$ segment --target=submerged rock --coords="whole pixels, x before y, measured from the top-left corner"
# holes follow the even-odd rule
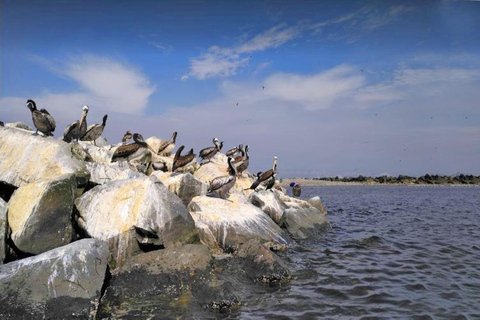
[[[284,203],[280,199],[279,195],[275,192],[268,190],[264,190],[252,193],[249,197],[249,201],[254,205],[261,209],[264,212],[274,221],[279,225],[281,224],[281,220],[283,216],[285,207]]]
[[[184,317],[187,309],[200,306],[226,305],[229,301],[232,306],[237,299],[232,293],[224,288],[215,286],[212,276],[212,256],[206,246],[195,244],[188,244],[184,246],[153,251],[135,256],[113,276],[100,305],[99,318],[115,318],[119,316],[127,309],[130,315],[134,314],[139,317],[147,315],[142,313],[142,307],[146,305],[151,309],[161,310],[161,317],[168,318]]]
[[[59,177],[54,180],[40,181],[24,185],[16,190],[9,201],[8,218],[9,225],[11,229],[11,238],[16,247],[23,252],[33,254],[38,254],[70,243],[72,236],[72,226],[71,221],[73,209],[73,204],[76,191],[76,182],[74,174],[68,174]]]
[[[190,243],[196,240],[198,235],[192,218],[179,198],[168,190],[164,185],[149,178],[145,177],[132,179],[115,181],[94,187],[74,202],[79,213],[78,224],[89,236],[109,242],[112,253],[118,266],[122,265],[128,257],[130,252],[135,252],[131,247],[132,227],[139,244],[143,245],[168,247],[178,243]]]
[[[44,253],[40,255],[16,261],[0,266],[0,319],[41,319],[94,318],[95,310],[99,300],[106,274],[109,251],[106,244],[96,239],[84,239]]]
[[[0,127],[0,180],[17,187],[33,182],[41,180],[50,180],[65,174],[74,174],[78,185],[86,185],[89,175],[83,163],[77,159],[72,155],[70,146],[66,143],[55,139],[51,137],[35,136],[28,132],[13,129],[5,127]]]
[[[235,247],[251,239],[260,239],[264,241],[272,241],[277,243],[286,244],[289,240],[287,235],[276,225],[274,221],[258,208],[251,204],[245,196],[235,193],[230,195],[228,200],[206,196],[202,196],[193,198],[188,207],[189,210],[196,223],[201,223],[208,226],[215,238],[219,246],[225,249],[231,247]]]
[[[170,191],[174,193],[181,199],[186,207],[192,199],[197,196],[206,195],[207,191],[208,185],[196,178],[192,175],[190,173],[182,174],[173,173],[157,171],[150,175],[157,177],[163,184],[167,186]]]
[[[0,198],[0,264],[2,264],[6,257],[7,249],[6,245],[7,235],[7,203]]]

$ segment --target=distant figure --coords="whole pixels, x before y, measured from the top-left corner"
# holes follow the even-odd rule
[[[301,188],[299,183],[292,182],[290,185],[292,188],[292,192],[294,197],[300,197],[301,193]]]
[[[34,125],[37,130],[34,134],[38,134],[38,131],[42,132],[46,136],[53,136],[53,132],[55,131],[56,124],[54,118],[49,114],[47,110],[43,109],[39,111],[37,110],[35,102],[32,100],[27,100],[26,106],[30,109],[32,114],[32,118]]]
[[[87,124],[86,120],[87,114],[89,109],[88,106],[84,106],[82,112],[82,114],[81,119],[74,122],[65,128],[63,140],[68,143],[72,141],[74,138],[78,143],[78,139],[79,139],[84,136],[87,130]]]
[[[108,116],[109,115],[105,114],[102,120],[102,124],[94,124],[88,127],[86,132],[84,136],[81,139],[81,141],[88,141],[93,142],[96,146],[96,139],[97,139],[101,136],[106,125],[106,123]]]
[[[132,134],[129,129],[128,131],[127,129],[127,131],[124,135],[122,139],[122,144],[125,145],[129,139],[130,140],[132,138]]]

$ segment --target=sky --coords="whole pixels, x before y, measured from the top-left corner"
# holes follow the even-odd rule
[[[112,143],[118,143],[127,129],[147,137],[154,136],[167,139],[178,130],[177,145],[197,151],[211,145],[214,137],[224,142],[224,151],[242,143],[250,146],[250,172],[270,170],[273,156],[278,156],[279,177],[309,177],[369,175],[480,174],[480,1],[240,1],[41,1],[0,1],[1,18],[0,25],[0,120],[6,122],[21,121],[34,126],[25,100],[34,98],[39,108],[46,108],[57,120],[56,138],[61,138],[65,126],[79,119],[84,105],[89,105],[88,124],[100,123],[104,114],[110,115],[103,135]]]

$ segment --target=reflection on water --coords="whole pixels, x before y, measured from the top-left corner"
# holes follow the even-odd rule
[[[332,229],[321,239],[313,239],[300,243],[284,256],[295,271],[296,278],[289,285],[247,303],[238,314],[230,314],[231,318],[258,319],[310,319],[323,318],[374,319],[397,318],[428,319],[465,319],[480,318],[480,188],[462,187],[303,187],[302,198],[308,198],[315,195],[321,196],[328,210]]]

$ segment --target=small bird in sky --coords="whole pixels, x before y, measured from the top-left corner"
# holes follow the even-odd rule
[[[265,90],[265,86],[262,85],[262,89]]]
[[[240,104],[237,102],[236,105],[237,106]]]

